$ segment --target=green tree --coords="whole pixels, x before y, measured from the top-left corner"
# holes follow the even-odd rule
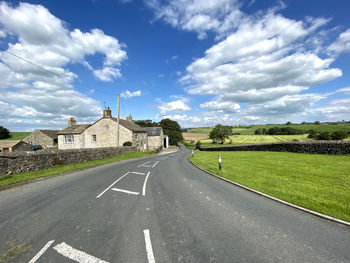
[[[135,123],[136,124],[142,127],[154,127],[159,126],[159,123],[155,122],[151,122],[153,121],[151,120],[147,119],[149,120],[136,120]]]
[[[315,130],[311,129],[309,130],[308,131],[308,136],[306,137],[311,138],[315,138],[317,134],[317,132]]]
[[[10,137],[10,134],[8,129],[3,127],[4,126],[0,126],[0,139],[5,139]]]
[[[330,140],[331,138],[330,134],[328,133],[330,132],[324,131],[326,132],[322,132],[318,134],[317,134],[315,138],[317,139],[315,140]]]
[[[178,143],[183,141],[183,137],[181,132],[169,130],[164,130],[164,134],[167,135],[168,135],[169,139],[169,144],[172,145],[178,145]]]
[[[232,126],[224,126],[220,124],[217,124],[210,133],[209,136],[210,139],[220,141],[220,142],[222,145],[227,137],[228,139],[230,134],[231,136],[232,132]]]
[[[287,125],[291,125],[292,124],[289,120],[286,124]]]
[[[259,128],[255,130],[255,135],[261,135],[263,132],[264,131],[260,128]]]
[[[167,130],[176,131],[181,133],[181,128],[179,124],[178,123],[178,122],[170,120],[171,119],[165,118],[167,119],[164,119],[160,121],[160,126],[164,129],[162,130]]]
[[[331,134],[331,139],[334,140],[341,140],[345,139],[348,135],[345,131],[336,131]]]

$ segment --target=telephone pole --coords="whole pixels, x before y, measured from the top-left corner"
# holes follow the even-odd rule
[[[120,130],[119,127],[120,111],[120,94],[118,94],[118,102],[117,109],[118,107],[117,112],[117,146],[119,146],[119,134]]]

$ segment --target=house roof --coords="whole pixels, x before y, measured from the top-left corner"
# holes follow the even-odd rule
[[[59,135],[78,134],[79,134],[86,130],[86,129],[92,125],[89,124],[81,124],[77,125],[73,125],[66,128],[62,130],[57,133]]]
[[[160,127],[146,127],[148,137],[149,136],[160,136],[161,134],[162,128]]]
[[[126,128],[133,131],[138,132],[146,132],[146,129],[132,122],[126,120],[120,119],[119,123]],[[117,118],[112,118],[113,120],[117,122]]]
[[[14,146],[20,142],[22,141],[19,140],[0,140],[0,148],[10,148]]]
[[[59,130],[39,130],[39,131],[52,138],[53,139],[57,139],[57,132],[58,134]]]

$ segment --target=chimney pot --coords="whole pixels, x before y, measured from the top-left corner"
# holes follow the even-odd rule
[[[68,120],[68,127],[74,125],[76,125],[76,119],[74,117],[70,117]]]

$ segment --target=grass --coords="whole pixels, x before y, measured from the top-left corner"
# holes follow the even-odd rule
[[[38,178],[40,178],[56,174],[60,174],[66,172],[91,167],[102,164],[110,163],[124,160],[149,156],[150,154],[146,152],[130,152],[110,158],[97,160],[81,163],[67,165],[57,166],[49,168],[36,171],[20,173],[4,176],[0,176],[0,187],[14,184]]]
[[[10,132],[10,137],[3,140],[21,140],[30,134],[32,133],[30,132]]]
[[[197,151],[194,157],[190,156],[189,159],[199,166],[211,172],[248,187],[289,202],[315,211],[341,219],[350,222],[350,156],[340,156],[311,154],[289,153],[266,152],[203,152]],[[222,171],[218,167],[218,154],[222,154]]]

